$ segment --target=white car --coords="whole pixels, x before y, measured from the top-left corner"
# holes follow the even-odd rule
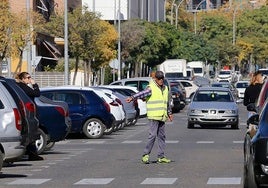
[[[121,92],[117,90],[119,89],[123,89],[126,90],[132,95],[139,92],[137,88],[135,87],[128,86],[116,85],[106,85],[102,87],[112,88],[118,91],[119,92]],[[145,117],[147,115],[146,102],[141,99],[136,100],[138,101],[139,113],[139,117]]]
[[[173,80],[178,81],[184,86],[186,93],[186,100],[190,101],[189,100],[194,94],[199,87],[195,82],[190,80],[185,80],[175,79]]]
[[[115,96],[113,94],[109,93],[109,90],[101,88],[93,87],[94,88],[94,92],[101,97],[109,104],[111,112],[113,115],[115,119],[115,122],[114,127],[109,128],[111,129],[107,129],[103,132],[106,134],[111,134],[113,131],[124,127],[125,118],[126,118],[124,109],[123,108],[121,101]]]
[[[233,70],[220,70],[217,76],[216,81],[219,82],[227,82],[225,81],[232,83],[237,81],[237,76],[234,75],[232,71]]]
[[[238,91],[238,98],[243,99],[244,97],[245,90],[249,85],[249,81],[240,81],[236,82],[235,86]]]

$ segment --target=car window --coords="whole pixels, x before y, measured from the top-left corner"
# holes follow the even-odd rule
[[[226,91],[201,91],[197,93],[194,98],[193,101],[206,102],[213,102],[211,101],[220,102],[233,102],[233,98],[232,98],[230,93]]]
[[[125,87],[126,86],[136,87],[138,90],[138,81],[126,81],[125,83]]]
[[[148,85],[150,83],[147,81],[140,81],[140,91],[144,90],[144,88],[145,90]]]
[[[41,94],[43,95],[41,96],[44,96],[52,100],[57,101],[63,101],[67,103],[68,105],[71,104],[76,105],[81,104],[83,103],[83,99],[80,94],[76,93],[64,92],[56,93],[58,92],[46,92]]]
[[[123,85],[122,82],[114,82],[116,83],[112,83],[111,85]]]
[[[184,81],[181,82],[184,87],[192,87],[192,84],[188,82],[182,82]]]
[[[247,83],[237,83],[236,86],[238,88],[244,88],[248,87],[249,84]]]

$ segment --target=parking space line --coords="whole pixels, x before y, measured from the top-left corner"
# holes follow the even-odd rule
[[[27,179],[23,178],[25,179],[18,179],[14,181],[7,183],[9,185],[39,185],[43,183],[52,180],[50,179]]]
[[[220,185],[237,185],[241,184],[241,177],[228,177],[230,178],[222,177],[223,178],[217,177],[219,178],[209,178],[207,184]]]
[[[124,144],[137,144],[142,142],[143,141],[135,140],[128,140],[121,142]]]
[[[177,140],[167,140],[166,143],[168,144],[172,144],[179,143],[179,141]]]
[[[243,141],[233,141],[234,144],[243,144],[245,142]]]
[[[112,180],[113,182],[114,178],[90,178],[88,179],[83,179],[75,183],[74,185],[104,185],[109,184]]]
[[[147,178],[142,182],[141,183],[141,184],[148,185],[170,185],[174,183],[177,179],[178,178]]]
[[[195,143],[200,144],[210,144],[215,142],[213,141],[198,141]]]

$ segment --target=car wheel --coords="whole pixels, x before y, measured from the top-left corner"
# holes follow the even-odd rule
[[[55,143],[56,142],[48,142],[45,148],[45,151],[49,151],[50,150],[54,147]]]
[[[104,132],[105,135],[109,135],[114,131],[115,125],[114,125],[108,129],[105,129]]]
[[[40,154],[44,151],[47,144],[47,136],[43,130],[42,129],[38,129],[39,133],[40,131],[40,135],[39,140],[38,138],[35,142],[35,144],[37,148],[37,154]]]
[[[83,132],[88,138],[92,138],[96,139],[102,137],[104,133],[105,127],[105,126],[102,122],[101,120],[94,118],[88,120],[84,123],[83,128]]]
[[[244,188],[256,188],[258,187],[255,180],[255,176],[253,164],[253,158],[250,154],[250,145],[249,147],[250,141],[250,136],[248,135],[246,135],[244,143],[244,162],[243,185]]]
[[[2,167],[4,163],[4,154],[0,149],[0,172],[2,169]]]
[[[194,127],[194,123],[192,123],[188,122],[187,127],[189,129],[195,128]]]

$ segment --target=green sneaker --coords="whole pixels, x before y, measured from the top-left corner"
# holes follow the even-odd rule
[[[158,158],[157,162],[160,163],[170,163],[171,161],[171,160],[165,157],[161,157],[163,158]]]
[[[147,164],[151,163],[149,161],[149,155],[147,154],[145,155],[143,155],[142,160],[143,163]]]

